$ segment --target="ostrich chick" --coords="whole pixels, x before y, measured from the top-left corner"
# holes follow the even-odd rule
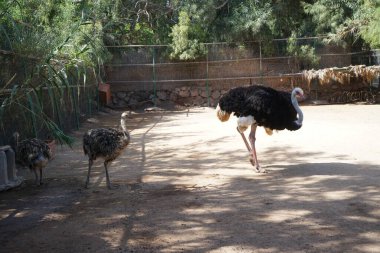
[[[52,153],[50,148],[44,141],[35,138],[31,139],[26,139],[19,142],[19,133],[15,132],[14,135],[16,141],[16,145],[15,149],[16,153],[16,162],[22,166],[27,167],[34,172],[35,176],[35,182],[38,186],[42,184],[42,171],[47,165],[49,161],[52,157]],[[38,177],[37,169],[40,172]]]
[[[89,179],[92,165],[94,160],[98,157],[102,157],[104,160],[104,164],[106,175],[106,180],[108,189],[111,189],[111,186],[107,167],[109,163],[116,159],[122,152],[126,148],[130,141],[130,135],[127,129],[126,124],[126,120],[128,116],[128,112],[124,112],[121,116],[121,126],[122,130],[115,129],[111,128],[103,128],[91,129],[86,132],[83,137],[83,146],[84,154],[88,156],[89,160],[89,164],[87,177],[85,185],[85,188],[88,188]]]

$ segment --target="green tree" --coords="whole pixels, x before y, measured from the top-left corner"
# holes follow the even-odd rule
[[[58,1],[20,0],[16,1],[6,1],[0,14],[0,49],[9,51],[24,62],[25,69],[24,73],[10,73],[11,79],[2,73],[1,79],[3,83],[0,91],[11,89],[10,95],[0,102],[0,124],[6,124],[3,118],[8,109],[17,107],[20,115],[24,115],[25,124],[31,118],[35,136],[38,131],[37,126],[42,122],[42,127],[48,129],[55,138],[64,143],[70,144],[72,140],[69,136],[65,135],[54,120],[45,113],[44,105],[47,97],[50,99],[50,103],[56,110],[60,110],[63,94],[75,93],[72,87],[87,81],[89,67],[96,72],[101,64],[106,60],[109,55],[103,46],[101,24],[100,20],[94,15],[102,12],[86,12],[86,9],[82,9],[80,4],[70,1]],[[44,95],[44,91],[49,91],[49,96]],[[76,99],[73,95],[72,101],[74,105]],[[13,78],[16,76],[22,76],[22,78]],[[95,6],[100,8],[102,3]],[[29,59],[33,59],[33,63]]]
[[[203,31],[201,25],[196,23],[192,23],[190,17],[187,12],[181,11],[179,18],[179,23],[173,26],[171,35],[172,39],[172,52],[170,56],[175,59],[176,58],[182,60],[192,60],[202,56],[205,54],[205,47],[201,43]]]

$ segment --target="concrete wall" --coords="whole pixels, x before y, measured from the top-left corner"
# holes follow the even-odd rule
[[[15,154],[11,147],[9,146],[0,146],[0,191],[7,190],[11,188],[15,187],[21,184],[23,180],[23,178],[16,175]]]

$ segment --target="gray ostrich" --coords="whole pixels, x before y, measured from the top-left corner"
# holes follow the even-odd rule
[[[26,139],[19,142],[19,133],[15,132],[13,135],[15,139],[16,162],[22,166],[28,168],[35,173],[35,182],[38,186],[42,184],[42,171],[47,165],[49,161],[52,157],[52,153],[50,148],[44,141],[35,138],[31,139]],[[37,169],[40,172],[38,177]]]
[[[98,157],[102,157],[104,160],[104,164],[106,175],[106,180],[108,189],[111,189],[111,186],[107,167],[109,163],[116,159],[122,152],[126,148],[130,141],[130,135],[127,129],[126,124],[128,114],[129,113],[125,112],[121,114],[121,126],[122,130],[111,128],[103,128],[91,129],[86,132],[83,137],[83,146],[84,154],[88,156],[89,160],[89,164],[87,177],[85,185],[85,188],[88,188],[89,179],[92,165],[94,160]]]

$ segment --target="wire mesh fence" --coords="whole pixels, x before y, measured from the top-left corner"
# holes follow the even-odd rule
[[[170,59],[170,46],[166,45],[140,46],[124,46],[110,47],[114,56],[112,62],[106,65],[107,81],[111,85],[114,96],[119,92],[142,91],[151,93],[153,97],[157,97],[157,91],[179,89],[184,86],[192,88],[197,87],[207,91],[209,102],[212,95],[210,90],[217,89],[221,90],[240,85],[257,84],[267,85],[282,89],[289,89],[296,85],[300,86],[304,85],[301,70],[314,68],[319,69],[333,67],[341,67],[360,64],[369,65],[377,64],[372,51],[351,51],[345,48],[324,43],[321,37],[295,39],[294,44],[297,51],[289,52],[289,41],[285,39],[274,40],[269,42],[246,42],[242,44],[230,43],[214,43],[204,44],[207,54],[193,61],[179,61]],[[118,102],[117,97],[114,103]]]
[[[0,66],[2,66],[0,73],[0,145],[4,145],[12,143],[12,134],[16,131],[20,133],[22,138],[33,137],[37,137],[43,139],[48,139],[53,137],[50,124],[55,124],[58,128],[64,132],[79,128],[81,122],[84,118],[92,115],[98,108],[98,86],[93,74],[89,71],[85,80],[75,74],[70,74],[65,81],[65,85],[45,85],[46,81],[46,77],[36,74],[30,75],[35,71],[35,67],[39,59],[32,59],[28,57],[19,56],[2,52],[0,55]]]
[[[328,45],[322,42],[323,38],[302,38],[295,41],[297,49],[310,47],[314,50],[301,54],[289,53],[289,43],[286,39],[267,42],[252,41],[240,44],[234,43],[214,43],[204,44],[207,54],[192,61],[182,61],[170,59],[170,45],[150,45],[116,46],[107,48],[113,55],[112,61],[105,65],[106,82],[110,84],[113,95],[113,103],[124,107],[134,103],[147,100],[155,102],[160,100],[180,98],[187,103],[208,106],[213,106],[224,91],[239,85],[260,84],[288,90],[292,87],[305,85],[300,75],[303,69],[337,67],[362,64],[367,65],[379,64],[379,51],[363,51],[353,52],[341,47]],[[88,78],[87,82],[74,77],[68,80],[68,85],[57,87],[52,87],[40,85],[35,89],[31,88],[23,90],[24,95],[5,110],[1,116],[0,129],[0,145],[8,143],[14,130],[23,133],[23,137],[34,136],[47,139],[48,132],[42,119],[35,116],[40,111],[55,122],[57,126],[65,131],[78,128],[82,119],[92,114],[98,107],[98,85],[95,77]],[[21,84],[27,80],[38,59],[10,54],[8,51],[0,51],[0,105],[12,94],[12,87],[8,83]],[[361,91],[356,93],[344,93],[335,92],[336,102],[361,99],[374,100],[373,95]],[[318,98],[318,87],[308,87]],[[37,84],[43,80],[37,78],[31,82]]]

